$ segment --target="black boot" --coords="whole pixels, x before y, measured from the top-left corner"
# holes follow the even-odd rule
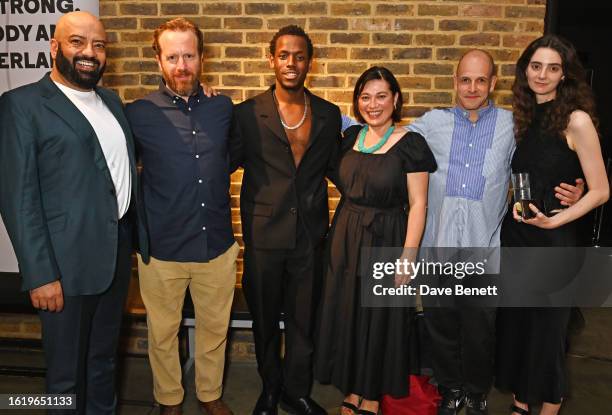
[[[486,394],[474,394],[468,393],[466,397],[466,415],[488,415],[487,402],[486,398]]]
[[[463,390],[459,389],[449,388],[439,385],[438,389],[442,399],[438,407],[437,415],[457,415],[462,408],[465,402],[465,394]]]

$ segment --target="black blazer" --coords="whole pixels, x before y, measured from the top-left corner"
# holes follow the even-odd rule
[[[310,99],[312,122],[309,144],[297,169],[294,163],[290,147],[273,98],[273,87],[267,91],[238,105],[235,109],[230,148],[232,171],[240,165],[244,167],[240,201],[243,237],[245,244],[262,249],[291,249],[295,247],[298,215],[302,218],[312,242],[317,244],[326,236],[329,223],[327,184],[325,178],[336,165],[340,142],[341,114],[338,107],[306,91]]]
[[[64,295],[84,295],[101,293],[111,284],[115,271],[118,241],[118,210],[114,187],[105,158],[95,133],[89,122],[65,95],[60,91],[47,74],[40,81],[9,91],[0,97],[0,211],[16,253],[23,281],[22,288],[28,290],[61,279]],[[112,91],[102,88],[95,89],[121,125],[126,138],[132,177],[132,205],[136,200],[138,188],[132,135],[119,98]]]

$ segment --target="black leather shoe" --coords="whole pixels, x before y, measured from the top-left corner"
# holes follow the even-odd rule
[[[462,408],[465,402],[465,393],[460,389],[455,389],[447,388],[439,384],[438,389],[442,399],[438,407],[437,415],[457,415]]]
[[[294,398],[282,393],[280,401],[280,407],[285,411],[290,414],[295,415],[327,415],[327,411],[324,409],[313,400],[309,397]]]
[[[265,390],[263,390],[258,399],[254,409],[251,415],[277,415],[278,409],[277,411],[278,399],[278,393],[269,392]]]
[[[485,394],[474,394],[468,393],[465,400],[466,410],[466,415],[488,415],[487,402]]]

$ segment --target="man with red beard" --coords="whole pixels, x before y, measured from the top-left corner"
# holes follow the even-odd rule
[[[312,332],[321,279],[321,264],[323,240],[328,230],[328,206],[326,174],[333,168],[340,140],[341,121],[339,108],[313,94],[303,86],[312,62],[314,46],[302,28],[291,25],[280,29],[271,39],[269,63],[275,74],[275,83],[269,90],[238,105],[235,110],[235,122],[232,134],[232,167],[244,166],[241,196],[241,212],[243,236],[245,245],[243,287],[252,317],[258,370],[263,382],[263,390],[255,406],[253,415],[276,415],[279,398],[281,407],[291,414],[317,415],[328,413],[309,397],[312,384]],[[285,353],[281,361],[281,333],[279,327],[280,313],[284,311]]]
[[[236,276],[236,259],[239,249],[234,239],[231,221],[229,189],[229,162],[227,144],[233,109],[231,100],[223,96],[206,97],[199,83],[203,53],[203,35],[197,26],[184,18],[175,18],[155,29],[153,45],[162,77],[158,90],[129,105],[126,111],[134,133],[138,153],[143,165],[141,180],[146,222],[150,238],[150,262],[146,261],[146,253],[142,251],[138,258],[140,290],[147,312],[149,356],[154,380],[154,396],[161,405],[161,414],[180,414],[184,396],[177,336],[182,317],[183,302],[188,286],[194,304],[196,323],[195,371],[197,396],[203,413],[211,415],[226,415],[232,413],[221,399],[227,334]]]
[[[132,136],[119,99],[113,92],[96,86],[105,68],[106,35],[103,25],[95,16],[85,12],[72,12],[59,19],[50,46],[54,63],[52,71],[37,82],[9,91],[0,98],[0,210],[18,259],[24,290],[29,290],[32,303],[39,311],[46,365],[46,391],[51,394],[72,394],[72,410],[65,408],[51,413],[115,414],[116,398],[114,384],[116,352],[123,309],[131,273],[132,231],[132,215],[137,192],[136,169]]]

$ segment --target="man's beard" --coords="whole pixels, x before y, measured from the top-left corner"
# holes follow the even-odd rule
[[[85,57],[81,55],[75,55],[72,60],[72,62],[64,56],[61,49],[61,45],[58,46],[55,62],[58,70],[67,81],[83,89],[90,90],[94,88],[104,73],[105,65],[101,66],[98,59],[90,57]],[[91,62],[98,67],[96,70],[89,72],[80,71],[76,69],[76,63],[78,60]]]
[[[192,76],[192,82],[187,82],[183,81],[177,82],[173,76],[169,73],[163,70],[163,77],[167,87],[172,91],[180,96],[187,97],[192,95],[196,92],[199,85],[199,80],[191,71],[183,74]]]

